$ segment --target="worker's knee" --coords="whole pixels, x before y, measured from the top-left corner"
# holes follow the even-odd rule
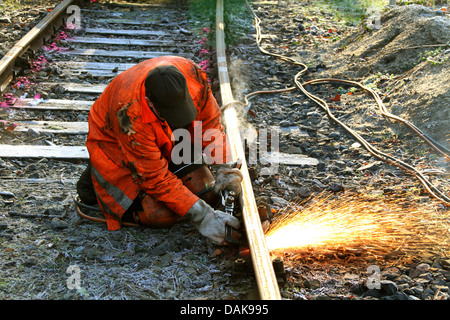
[[[130,212],[135,222],[145,226],[158,227],[167,227],[172,225],[181,220],[180,216],[175,213],[167,207],[164,203],[145,193],[141,193]],[[215,181],[214,177],[209,169],[205,164],[201,166],[197,166],[194,170],[188,170],[179,176],[183,183],[188,189],[213,207],[217,206],[220,199],[219,195],[214,193],[213,189]]]
[[[133,211],[132,214],[135,221],[139,224],[144,226],[155,227],[167,227],[171,226],[180,220],[180,217],[166,206],[165,204],[157,200],[152,196],[144,193],[139,196],[139,208]]]

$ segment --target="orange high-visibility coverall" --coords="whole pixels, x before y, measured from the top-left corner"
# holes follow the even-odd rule
[[[120,230],[122,216],[142,190],[164,204],[182,218],[198,199],[168,168],[174,142],[171,138],[172,132],[166,121],[160,121],[150,109],[146,100],[144,82],[149,71],[157,66],[173,64],[185,75],[190,94],[198,111],[197,118],[188,127],[192,140],[195,132],[200,132],[203,138],[201,144],[203,149],[207,147],[223,152],[223,162],[229,156],[224,128],[220,120],[220,109],[213,95],[205,73],[191,61],[182,57],[166,56],[143,61],[117,76],[106,88],[92,106],[89,116],[89,133],[86,142],[93,168],[91,172],[94,187],[100,207],[106,218],[108,230]],[[217,129],[220,134],[213,137],[206,137],[208,129]]]

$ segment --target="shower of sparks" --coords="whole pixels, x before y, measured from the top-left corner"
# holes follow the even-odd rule
[[[346,194],[339,198],[328,195],[320,195],[305,204],[294,203],[274,218],[274,221],[266,234],[267,247],[272,251],[283,251],[307,249],[320,250],[366,247],[379,249],[400,250],[407,252],[429,248],[446,252],[449,250],[450,216],[445,210],[439,210],[436,204],[422,204],[415,201],[383,198],[379,196]]]

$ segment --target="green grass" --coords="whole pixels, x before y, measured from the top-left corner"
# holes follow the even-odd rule
[[[348,23],[349,24],[358,24],[368,18],[372,13],[381,12],[384,8],[387,2],[383,0],[315,0],[318,7],[327,11],[332,11],[335,17]]]
[[[427,61],[432,64],[435,65],[442,64],[450,59],[449,58],[448,56],[443,54],[446,50],[442,47],[438,47],[437,49],[428,51],[419,55],[419,61]]]
[[[237,43],[249,31],[252,26],[253,21],[249,13],[243,0],[226,0],[224,3],[224,22],[226,26],[226,33],[225,38],[228,45]],[[203,32],[205,27],[212,31],[207,34],[210,44],[215,44],[215,32],[214,32],[216,20],[216,0],[189,0],[189,21],[191,30],[200,34]]]
[[[402,1],[397,1],[397,5],[403,5],[416,4],[433,7],[441,5],[449,5],[450,3],[448,0],[413,0],[411,1],[406,0]]]

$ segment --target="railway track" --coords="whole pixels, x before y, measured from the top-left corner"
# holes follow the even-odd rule
[[[54,296],[42,289],[41,297],[57,298],[69,293],[65,283],[67,266],[78,265],[86,275],[80,295],[88,294],[95,299],[111,298],[160,299],[209,297],[214,299],[247,298],[246,291],[255,285],[261,299],[279,299],[279,291],[264,241],[249,177],[244,178],[244,220],[250,243],[255,280],[230,277],[226,257],[230,252],[219,254],[182,226],[175,227],[168,241],[159,230],[134,231],[126,230],[117,235],[106,233],[98,224],[81,222],[70,216],[74,186],[84,168],[88,156],[85,146],[89,108],[113,77],[140,61],[162,54],[182,55],[199,63],[213,57],[204,55],[202,27],[192,30],[186,12],[189,3],[103,6],[85,7],[80,2],[64,1],[65,9],[60,10],[66,20],[70,17],[66,7],[74,4],[78,6],[83,28],[75,32],[62,29],[65,20],[60,16],[43,29],[47,29],[45,42],[33,35],[33,45],[19,45],[14,52],[39,64],[41,54],[47,61],[44,69],[23,73],[8,62],[2,65],[17,71],[13,82],[6,81],[18,99],[9,106],[3,127],[0,152],[0,176],[2,180],[3,216],[8,217],[6,225],[0,223],[3,250],[0,254],[7,274],[10,266],[18,267],[42,265],[23,260],[29,251],[49,264],[41,269],[37,281],[33,270],[20,281],[11,285],[10,297],[19,292],[28,297],[27,293],[41,287],[53,287]],[[277,176],[257,179],[253,186],[257,196],[272,199],[275,209],[283,205],[281,197],[291,198],[299,192],[304,197],[326,190],[341,190],[345,187],[360,188],[362,179],[353,179],[354,166],[369,179],[376,176],[370,168],[382,167],[369,165],[370,155],[365,154],[332,125],[320,119],[321,110],[307,102],[307,97],[290,95],[297,88],[285,88],[280,79],[287,79],[289,72],[283,63],[273,63],[261,58],[250,34],[248,47],[243,46],[230,50],[247,71],[268,77],[253,77],[260,80],[249,84],[254,90],[265,90],[275,84],[282,96],[273,99],[270,95],[253,102],[251,122],[258,128],[289,121],[290,127],[282,126],[282,150],[296,154],[300,148],[309,155],[320,158],[320,168],[317,160],[304,165],[282,166]],[[227,48],[223,44],[217,44],[216,70],[212,72],[216,94],[224,108],[223,113],[233,145],[233,159],[244,159],[233,105],[238,104],[230,87],[234,80],[228,73],[230,59],[226,56]],[[269,19],[276,5],[283,11],[283,4],[269,1],[257,4],[257,12]],[[280,51],[295,49],[297,44],[291,48],[275,46],[293,39],[262,34],[261,38]],[[388,181],[394,187],[403,177],[398,170],[391,174],[387,170],[380,187]],[[224,24],[217,15],[216,39],[223,39]],[[347,113],[337,108],[336,112],[353,124],[356,112]],[[117,267],[122,277],[110,277],[110,267]],[[367,122],[379,119],[373,114],[362,112]],[[414,182],[402,182],[397,187],[415,187]],[[189,237],[189,241],[175,239],[178,232]],[[21,76],[27,76],[35,84],[29,85]],[[288,7],[284,10],[291,15],[297,9]],[[198,249],[186,250],[186,243]],[[293,272],[294,280],[304,276]],[[71,35],[68,39],[59,31],[64,31]],[[378,130],[364,124],[359,127]],[[302,270],[291,261],[294,270]],[[105,285],[102,276],[111,282]],[[2,78],[9,80],[7,71]],[[306,286],[302,279],[297,285]],[[210,266],[211,255],[216,256]],[[2,82],[2,91],[8,92]],[[386,188],[387,194],[395,188]],[[313,292],[316,286],[309,283]],[[292,294],[285,290],[283,296]],[[80,297],[72,292],[72,297]]]
[[[98,10],[90,8],[75,7],[85,25],[74,37],[65,38],[64,28],[59,31],[58,47],[50,48],[48,57],[52,58],[51,67],[57,73],[38,80],[33,86],[35,92],[48,96],[43,99],[37,96],[20,98],[10,107],[23,111],[33,111],[35,120],[24,120],[16,122],[15,132],[22,133],[33,131],[44,134],[77,136],[77,146],[72,138],[69,145],[58,144],[57,146],[48,141],[49,146],[25,145],[3,146],[1,157],[15,156],[35,158],[49,157],[75,159],[88,159],[88,154],[83,142],[88,131],[87,116],[91,104],[102,92],[112,78],[137,63],[146,59],[163,55],[178,55],[192,59],[194,37],[192,33],[182,28],[183,20],[176,9],[170,11],[158,9],[158,6],[145,7],[140,21],[135,19],[137,14],[128,10]],[[70,20],[66,11],[73,1],[64,1],[54,13],[54,20],[61,19],[61,14]],[[77,121],[63,119],[70,112],[77,112]],[[35,42],[38,35],[28,36],[24,40]],[[31,45],[19,43],[18,47],[26,47]],[[162,20],[172,23],[158,23]],[[51,116],[45,118],[45,113]],[[53,23],[48,19],[47,24]]]
[[[26,93],[8,106],[11,111],[6,125],[14,123],[13,131],[15,136],[8,144],[3,143],[0,149],[0,158],[29,163],[47,161],[68,161],[83,164],[89,157],[85,144],[88,131],[87,121],[90,107],[111,80],[119,73],[144,60],[159,56],[174,55],[185,57],[201,64],[199,35],[189,29],[186,12],[187,2],[175,2],[169,6],[160,4],[136,6],[118,5],[110,9],[87,6],[80,2],[66,0],[59,5],[11,51],[3,61],[2,91],[6,91],[12,86],[20,91],[19,74],[9,74],[17,59],[25,56],[32,61],[45,62],[45,66],[32,71],[20,70],[20,74],[28,74],[34,83],[27,84]],[[236,113],[232,107],[227,107],[224,113],[228,133],[233,149],[233,158],[243,160],[244,178],[242,203],[244,208],[244,218],[260,299],[280,299],[280,294],[261,226],[243,152]],[[221,98],[223,104],[233,102],[226,66],[223,13],[223,2],[217,1],[217,41]],[[21,179],[30,183],[48,183],[49,179],[38,178]],[[64,181],[73,185],[79,176],[74,175]],[[10,177],[5,177],[11,184],[20,181]],[[83,25],[79,28],[75,25],[69,25],[68,20]],[[38,47],[37,42],[45,45],[37,50],[26,50]],[[56,32],[49,37],[50,29]],[[75,26],[74,30],[66,29]]]

